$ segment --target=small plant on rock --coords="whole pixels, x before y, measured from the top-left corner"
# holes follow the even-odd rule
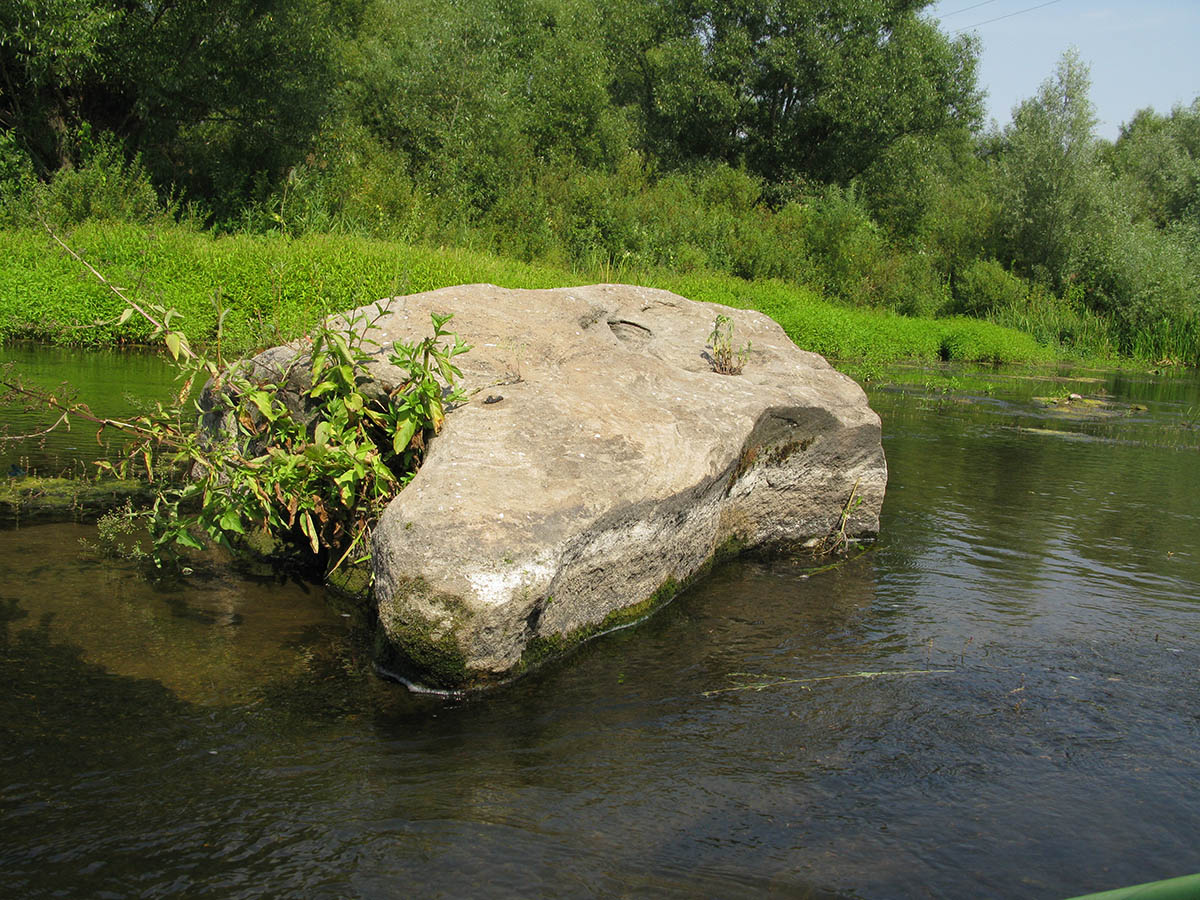
[[[720,374],[737,375],[741,373],[750,354],[752,345],[748,342],[745,346],[735,351],[733,347],[733,320],[724,314],[718,314],[715,320],[713,329],[708,338],[707,348],[711,350],[710,363],[714,371]]]

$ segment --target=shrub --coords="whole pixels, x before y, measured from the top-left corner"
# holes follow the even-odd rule
[[[880,259],[874,275],[876,280],[872,292],[875,303],[905,316],[933,317],[947,312],[953,304],[948,286],[931,258],[921,253],[898,254],[894,253]]]
[[[1028,290],[1027,284],[1021,279],[1007,271],[996,260],[982,259],[969,264],[954,281],[953,290],[956,311],[966,315],[982,317],[999,308],[1015,308],[1021,306]]]
[[[25,193],[24,219],[44,218],[60,229],[90,221],[149,224],[164,216],[165,210],[139,157],[127,162],[122,144],[110,135],[93,136],[85,127],[77,138],[80,145],[79,166],[59,169],[48,182],[36,185]]]
[[[844,189],[834,185],[826,188],[807,205],[804,220],[804,242],[816,264],[824,290],[844,300],[861,303],[868,301],[871,294],[870,283],[883,251],[883,238],[853,189]]]
[[[34,189],[36,183],[33,166],[28,156],[21,147],[14,132],[0,129],[0,223],[13,223],[22,219],[26,211],[26,204],[23,199]]]
[[[992,323],[964,317],[956,317],[938,322],[942,331],[940,353],[941,359],[993,363],[991,364],[1042,362],[1052,359],[1052,354],[1048,348],[1040,344],[1030,335]]]

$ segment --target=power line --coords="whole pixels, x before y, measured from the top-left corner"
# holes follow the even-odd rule
[[[959,9],[949,13],[946,13],[940,16],[941,19],[978,8],[997,1],[995,0],[982,0],[982,2],[976,3],[970,6]]]
[[[958,29],[952,32],[954,34],[973,29],[984,25],[993,23],[1019,15],[1053,5],[1062,0],[1049,0],[1047,2],[1031,7],[978,23],[974,25]]]

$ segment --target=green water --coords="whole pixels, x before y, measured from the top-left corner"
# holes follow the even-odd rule
[[[359,622],[308,585],[227,573],[158,588],[81,548],[88,526],[47,525],[0,533],[0,897],[778,896],[883,898],[1058,897],[1200,870],[1200,428],[1200,381],[1193,375],[1038,375],[899,370],[869,388],[881,417],[891,476],[878,545],[834,571],[811,575],[807,560],[736,561],[640,626],[594,641],[569,658],[480,702],[416,697],[370,674]],[[1032,399],[1076,393],[1104,400],[1108,411],[1083,417]]]
[[[8,366],[30,385],[50,392],[60,400],[73,399],[84,404],[101,418],[126,419],[148,410],[157,401],[167,402],[178,389],[174,370],[162,356],[139,350],[88,350],[19,343],[0,345],[0,367]],[[90,462],[97,458],[114,458],[120,455],[124,444],[111,431],[97,436],[98,428],[76,416],[67,427],[60,427],[36,439],[17,442],[2,439],[43,432],[54,420],[42,407],[15,405],[0,406],[0,475],[12,467],[45,476],[95,471]]]

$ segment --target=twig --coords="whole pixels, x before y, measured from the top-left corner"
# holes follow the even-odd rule
[[[112,284],[109,280],[59,237],[47,223],[43,220],[42,224],[54,241],[85,267],[103,284],[119,298],[130,308],[137,312],[160,332],[169,333],[170,329],[163,323],[158,320],[125,294],[120,288]],[[195,359],[196,355],[187,344],[183,343],[179,348],[179,352],[183,354],[189,359]]]
[[[93,414],[83,405],[67,405],[52,395],[27,388],[17,382],[13,382],[0,377],[0,384],[14,393],[20,394],[61,413],[59,419],[51,426],[43,431],[25,435],[0,436],[0,441],[14,441],[43,436],[64,423],[69,426],[69,416],[73,415],[102,427],[111,427],[142,438],[155,437],[145,429],[134,423],[99,417]]]
[[[57,420],[51,425],[44,429],[33,432],[14,435],[4,434],[0,434],[0,443],[5,442],[17,442],[36,439],[47,436],[61,425],[66,423],[69,431],[69,421],[67,412],[63,412]]]
[[[819,555],[826,555],[836,551],[849,543],[846,533],[846,527],[851,514],[856,507],[854,503],[861,479],[856,479],[851,492],[840,514],[838,525],[821,541],[817,544],[816,549]]]
[[[333,574],[342,564],[350,554],[361,538],[369,532],[369,528],[362,528],[355,536],[350,544],[334,566],[329,570],[326,577]]]

